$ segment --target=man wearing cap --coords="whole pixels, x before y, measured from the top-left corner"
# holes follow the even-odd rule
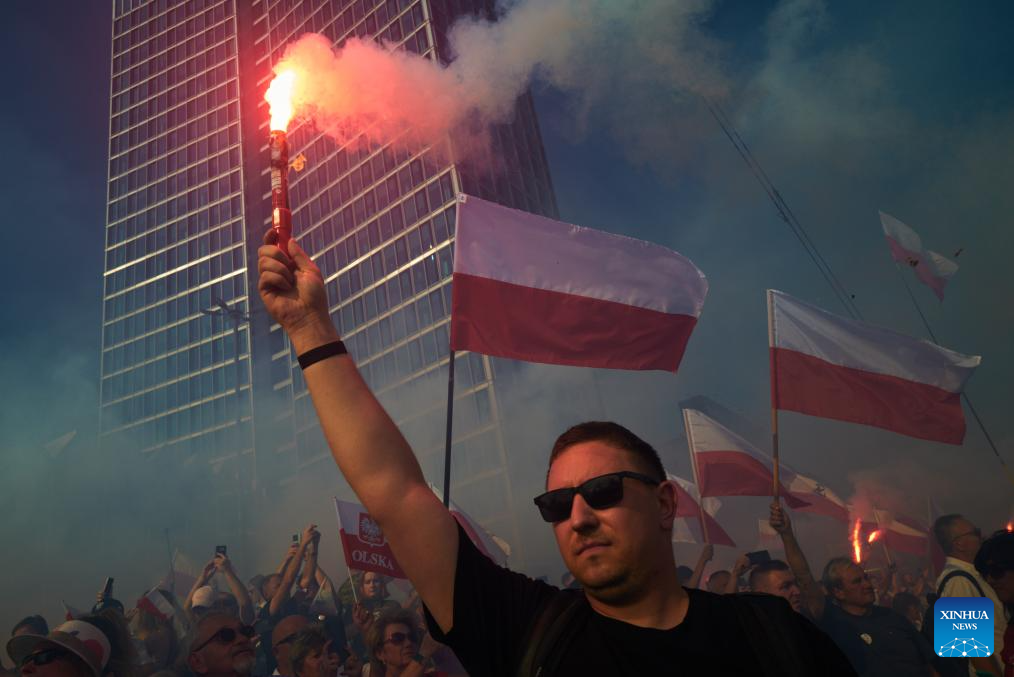
[[[254,646],[251,640],[255,633],[251,626],[242,624],[236,617],[212,611],[199,619],[190,634],[185,664],[196,675],[203,677],[245,677],[251,674],[255,663]]]
[[[107,667],[111,653],[111,644],[105,633],[95,625],[84,620],[73,620],[60,625],[47,635],[27,634],[12,637],[7,644],[8,653],[23,675],[36,675],[40,677],[101,677]]]

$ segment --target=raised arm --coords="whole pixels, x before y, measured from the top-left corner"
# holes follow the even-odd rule
[[[272,597],[269,604],[269,612],[272,617],[278,614],[284,604],[290,598],[293,584],[298,576],[305,551],[316,532],[316,525],[311,524],[306,527],[303,533],[294,556],[288,561],[282,573],[282,577],[277,590]]]
[[[184,602],[183,607],[184,611],[188,613],[191,611],[193,604],[193,597],[198,589],[206,585],[215,573],[217,569],[215,559],[211,559],[205,566],[201,573],[195,581]]]
[[[221,553],[217,553],[213,561],[218,571],[223,575],[232,594],[238,602],[240,619],[244,624],[252,624],[254,620],[254,613],[253,604],[246,587],[236,574],[228,557]]]
[[[276,573],[283,575],[289,563],[296,555],[299,549],[299,544],[295,542],[290,544],[285,556],[276,570]]]
[[[704,569],[709,561],[713,558],[714,552],[714,546],[707,542],[703,547],[693,572],[686,585],[689,588],[699,588],[699,584],[702,577]]]
[[[453,620],[453,587],[459,534],[454,519],[427,485],[417,459],[395,424],[370,391],[348,355],[337,355],[318,361],[304,369],[304,377],[334,459],[357,496],[382,529],[398,561],[443,631],[450,631]],[[320,271],[293,239],[289,242],[288,257],[274,245],[274,232],[269,230],[259,251],[259,292],[268,311],[287,333],[298,356],[340,339],[329,315],[325,290]]]
[[[787,513],[778,501],[773,501],[770,506],[769,524],[779,535],[782,541],[786,556],[786,561],[795,576],[803,596],[804,604],[813,619],[819,619],[823,616],[825,601],[825,597],[823,589],[813,576],[805,556],[795,536]]]
[[[320,532],[316,532],[313,542],[307,546],[305,557],[306,563],[299,581],[299,587],[305,590],[309,589],[315,582],[318,566],[317,561],[320,536]]]
[[[738,585],[740,578],[750,567],[749,559],[746,554],[741,554],[737,559],[731,571],[730,577],[723,594],[732,594],[738,592]]]

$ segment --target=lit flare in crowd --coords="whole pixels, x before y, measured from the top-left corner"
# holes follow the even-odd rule
[[[880,538],[882,534],[882,530],[876,530],[869,534],[867,541],[870,544],[874,543]]]
[[[291,212],[289,208],[287,176],[289,161],[286,129],[294,113],[293,97],[297,79],[295,70],[288,69],[277,73],[264,95],[270,109],[270,158],[272,225],[277,237],[276,244],[284,252],[288,253],[288,243],[291,238]]]
[[[854,560],[858,565],[862,560],[862,545],[860,537],[861,523],[861,519],[856,519],[852,531],[852,540]]]

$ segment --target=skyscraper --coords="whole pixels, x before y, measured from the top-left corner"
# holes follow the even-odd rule
[[[447,60],[446,31],[464,12],[492,16],[492,2],[439,0],[147,0],[114,0],[108,209],[104,295],[101,428],[104,440],[131,440],[143,453],[214,469],[216,494],[262,492],[284,501],[286,482],[330,461],[298,367],[281,329],[271,324],[256,298],[256,249],[268,224],[267,111],[261,97],[286,46],[306,32],[320,32],[338,46],[350,38],[371,39],[436,60]],[[390,409],[417,452],[427,476],[437,482],[442,474],[445,401],[431,394],[445,390],[455,194],[461,191],[555,217],[556,207],[532,101],[527,94],[519,98],[514,122],[491,128],[489,158],[456,162],[454,138],[424,148],[377,142],[362,136],[341,147],[307,123],[289,126],[290,157],[305,156],[305,170],[289,173],[294,233],[324,273],[333,319],[366,379]],[[457,360],[454,497],[464,505],[503,506],[474,516],[511,541],[517,529],[510,517],[511,489],[496,394],[497,373],[511,366],[467,353]],[[224,527],[245,529],[242,506],[234,521],[220,515]]]

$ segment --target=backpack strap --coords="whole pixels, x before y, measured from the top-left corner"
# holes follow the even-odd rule
[[[585,625],[582,621],[591,615],[591,608],[582,592],[573,592],[565,591],[560,594],[554,595],[540,610],[527,632],[522,646],[524,650],[515,673],[516,677],[544,677],[554,674],[563,656],[572,641]]]
[[[946,584],[952,579],[956,577],[962,577],[966,578],[971,582],[978,592],[980,597],[986,597],[986,595],[977,581],[971,574],[963,570],[957,569],[945,575],[937,589],[937,598],[941,597]]]

